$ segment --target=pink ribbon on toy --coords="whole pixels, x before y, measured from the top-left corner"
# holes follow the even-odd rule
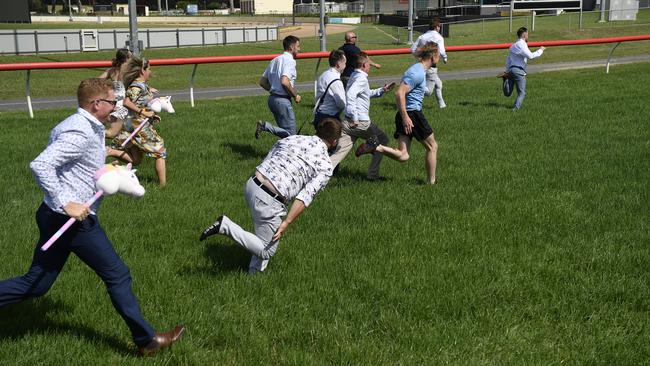
[[[70,218],[42,247],[41,248],[42,251],[46,251],[57,239],[61,237],[74,222],[76,218]],[[87,208],[91,206],[98,198],[102,196],[104,192],[101,190],[97,191],[92,198],[82,205]]]
[[[137,127],[125,141],[121,144],[121,148],[124,148],[131,139],[140,131],[149,120],[149,118],[147,118]]]

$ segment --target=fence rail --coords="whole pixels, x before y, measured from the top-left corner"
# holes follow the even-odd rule
[[[193,86],[196,70],[199,64],[263,61],[273,60],[278,54],[263,54],[259,55],[229,56],[220,56],[185,58],[159,59],[150,59],[150,64],[156,66],[194,65],[189,85],[191,106],[194,107],[194,91]],[[69,69],[92,68],[104,68],[112,66],[110,61],[76,61],[72,62],[44,62],[0,64],[0,71],[26,71],[26,94],[29,113],[33,119],[33,111],[30,94],[30,76],[32,70],[45,69]],[[610,51],[606,66],[607,73],[613,52],[621,42],[644,41],[650,40],[650,34],[644,35],[568,40],[555,40],[532,42],[527,43],[532,47],[544,46],[549,47],[613,43],[616,45]],[[512,43],[501,43],[497,44],[487,44],[456,46],[450,46],[446,48],[447,52],[458,52],[505,49],[510,47]],[[398,48],[394,49],[367,50],[366,53],[372,56],[411,54],[410,48]],[[329,57],[329,52],[306,52],[298,55],[297,59],[324,58]]]
[[[19,55],[23,54],[60,53],[111,50],[124,47],[129,38],[129,29],[94,29],[60,30],[28,29],[30,30],[0,30],[0,55],[7,54]],[[171,48],[234,44],[278,40],[279,32],[277,25],[262,27],[215,27],[193,28],[155,28],[139,29],[137,38],[142,41],[143,48]]]

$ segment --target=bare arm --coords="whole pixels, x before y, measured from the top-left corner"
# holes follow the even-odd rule
[[[406,133],[410,134],[412,130],[413,124],[410,118],[407,113],[406,108],[406,104],[405,95],[409,92],[409,87],[406,83],[402,82],[395,93],[398,110],[402,118],[402,122]]]
[[[272,239],[274,241],[279,240],[290,224],[298,218],[304,210],[306,206],[300,199],[295,199],[287,215],[274,235]]]
[[[296,103],[300,103],[301,99],[300,94],[299,96],[297,92],[292,86],[290,80],[288,77],[283,75],[281,79],[281,83],[285,91],[292,97],[293,97],[296,102]]]
[[[267,91],[270,91],[271,87],[271,86],[267,77],[262,76],[259,81],[259,85],[264,89]]]

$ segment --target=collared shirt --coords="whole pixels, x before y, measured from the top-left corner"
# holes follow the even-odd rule
[[[347,119],[351,121],[369,121],[370,119],[369,113],[370,103],[370,98],[379,97],[384,94],[384,87],[370,90],[368,79],[368,74],[357,68],[352,74],[348,82],[348,85],[346,93],[346,110],[345,114]]]
[[[266,177],[283,197],[289,200],[295,198],[300,200],[308,207],[317,193],[325,187],[333,173],[333,167],[327,149],[327,145],[317,136],[293,135],[277,141],[262,163],[257,167],[257,171]]]
[[[444,42],[444,38],[436,30],[430,30],[419,36],[417,40],[412,44],[411,51],[413,55],[417,57],[417,48],[422,47],[427,43],[431,42],[435,42],[437,44],[439,52],[441,58],[446,62],[447,58]]]
[[[420,61],[407,69],[402,78],[402,82],[409,86],[409,90],[406,95],[406,111],[422,111],[422,103],[426,89],[426,73],[424,67]]]
[[[542,55],[543,51],[542,49],[538,49],[537,51],[533,52],[530,51],[525,40],[524,39],[520,39],[511,45],[509,49],[509,53],[506,60],[506,69],[508,70],[512,67],[522,68],[520,69],[526,70],[527,60],[532,59],[538,57]]]
[[[286,76],[290,81],[292,87],[293,87],[297,76],[296,65],[296,61],[290,53],[285,51],[284,53],[274,58],[265,70],[262,76],[268,79],[271,86],[270,93],[283,96],[289,96],[281,83],[282,76]]]
[[[346,93],[343,84],[340,80],[341,75],[339,71],[332,67],[321,74],[317,81],[317,85],[316,102],[322,97],[322,102],[318,108],[313,112],[317,112],[328,115],[338,115],[341,111],[345,109],[346,101]],[[327,89],[327,93],[323,96],[325,89]],[[330,84],[329,88],[326,87]]]
[[[345,44],[338,49],[344,51],[346,58],[346,67],[342,73],[342,76],[346,77],[350,77],[354,71],[356,67],[356,60],[357,56],[362,52],[360,48],[355,45],[351,44]]]
[[[38,185],[44,193],[44,203],[53,210],[59,213],[65,214],[63,207],[71,202],[83,203],[89,200],[94,194],[96,190],[93,177],[95,172],[105,164],[105,129],[102,123],[84,109],[79,108],[76,114],[70,116],[56,126],[51,132],[47,147],[29,164]],[[92,214],[96,213],[101,200],[97,200],[90,208]]]

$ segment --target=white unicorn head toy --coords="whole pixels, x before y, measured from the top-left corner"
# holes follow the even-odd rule
[[[89,207],[100,197],[104,194],[111,195],[120,192],[135,197],[142,197],[145,192],[144,187],[140,184],[138,179],[135,174],[136,170],[131,169],[131,164],[124,166],[117,166],[110,164],[106,164],[95,173],[94,178],[97,191],[93,197],[83,204],[85,207]],[[46,243],[41,246],[41,250],[45,251],[75,222],[75,218],[70,218]]]
[[[160,114],[161,111],[165,111],[169,113],[175,113],[174,109],[171,102],[171,96],[164,97],[159,97],[151,99],[146,105],[153,111]]]

